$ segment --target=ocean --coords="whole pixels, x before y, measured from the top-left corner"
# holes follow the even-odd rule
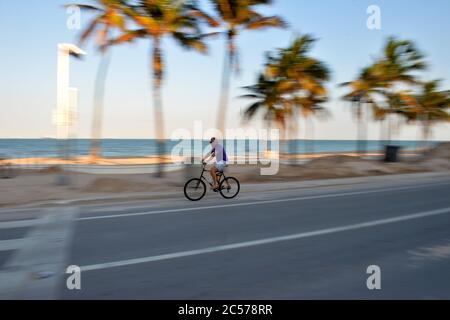
[[[0,139],[0,158],[10,159],[17,158],[52,157],[58,157],[60,154],[60,141],[53,139]],[[104,139],[101,141],[102,157],[141,157],[157,155],[157,145],[155,140],[151,139]],[[290,140],[292,141],[280,142],[280,152],[301,154],[308,153],[320,153],[351,152],[356,150],[357,146],[357,141],[351,140],[316,140],[312,141],[298,140]],[[237,141],[229,141],[224,144],[226,148],[236,150],[235,155],[239,156],[259,153],[258,144],[253,141],[247,141],[239,140]],[[90,144],[90,139],[73,139],[68,142],[69,156],[85,156],[89,154]],[[422,142],[416,141],[391,141],[391,144],[400,146],[405,150],[413,150],[420,146]],[[383,141],[367,141],[367,151],[379,151],[387,142]],[[181,142],[168,140],[166,144],[166,154],[171,154],[171,149]],[[204,150],[208,148],[208,141],[202,141],[201,143]],[[194,141],[188,141],[187,148],[194,146]],[[431,142],[431,144],[436,144],[439,142]]]

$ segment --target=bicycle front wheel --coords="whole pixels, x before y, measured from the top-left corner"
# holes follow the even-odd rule
[[[187,199],[191,201],[198,201],[202,199],[205,196],[206,192],[206,186],[204,182],[202,180],[198,179],[191,179],[185,184],[184,189],[184,193]]]
[[[223,180],[220,186],[220,194],[226,199],[232,199],[236,197],[239,194],[240,190],[240,185],[239,181],[235,178],[231,177],[229,177]]]

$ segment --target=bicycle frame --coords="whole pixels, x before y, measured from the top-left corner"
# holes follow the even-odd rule
[[[213,187],[213,185],[204,175],[205,172],[209,172],[210,171],[206,169],[206,164],[203,164],[202,167],[202,172],[200,177],[199,180],[205,181],[207,183],[212,187]],[[220,178],[218,182],[219,186],[226,178],[226,176],[224,172],[221,172]]]

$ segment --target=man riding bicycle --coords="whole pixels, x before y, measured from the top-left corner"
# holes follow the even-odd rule
[[[227,176],[225,172],[224,172],[227,166],[228,158],[222,144],[219,144],[217,138],[211,138],[210,143],[213,146],[210,152],[202,158],[202,168],[200,178],[193,178],[186,182],[184,189],[184,194],[189,201],[199,201],[207,194],[207,185],[210,185],[213,191],[220,193],[221,196],[226,199],[234,199],[240,192],[240,182],[234,177]],[[209,170],[206,169],[206,162],[212,158],[215,158],[215,165]],[[205,173],[209,171],[212,178],[211,182],[205,177]]]
[[[212,145],[212,150],[201,160],[204,164],[212,158],[215,158],[216,160],[215,164],[210,170],[211,175],[214,183],[213,188],[214,191],[218,191],[219,187],[219,181],[218,172],[223,173],[227,166],[228,158],[225,150],[223,146],[219,143],[215,137],[212,137],[209,143]]]

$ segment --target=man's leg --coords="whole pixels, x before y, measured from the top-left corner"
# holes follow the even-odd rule
[[[213,188],[217,188],[219,187],[218,184],[218,180],[217,173],[218,171],[216,167],[214,165],[210,170],[214,185]]]

